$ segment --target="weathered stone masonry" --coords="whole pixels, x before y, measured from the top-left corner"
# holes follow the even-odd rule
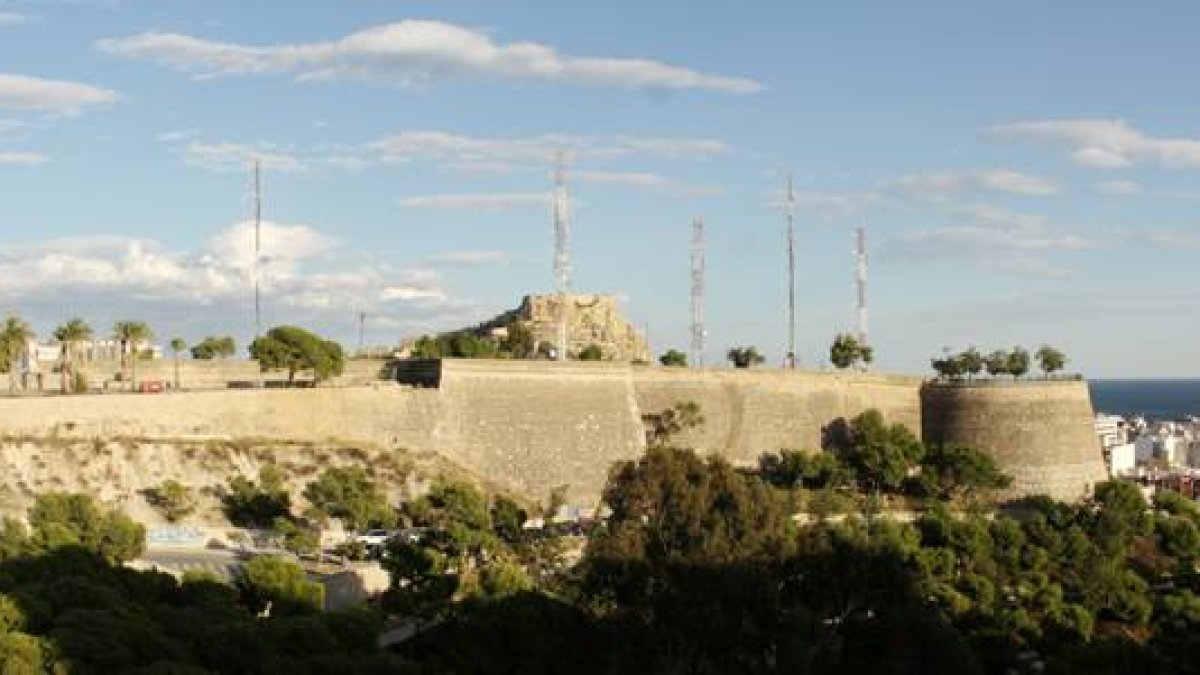
[[[452,360],[412,363],[403,378],[417,384],[289,390],[221,391],[0,399],[0,434],[27,436],[179,438],[246,437],[312,441],[334,440],[438,453],[489,480],[539,499],[564,484],[573,503],[594,502],[614,461],[638,457],[645,448],[641,416],[689,400],[699,405],[707,423],[680,440],[703,452],[719,453],[738,463],[753,463],[764,451],[819,448],[823,428],[838,418],[850,418],[870,408],[923,433],[927,441],[961,443],[993,452],[1004,469],[1016,477],[1015,492],[1045,491],[1062,498],[1076,497],[1105,474],[1098,443],[1090,433],[1091,407],[1084,382],[1055,382],[1000,386],[923,385],[918,378],[869,374],[680,369],[609,363]]]

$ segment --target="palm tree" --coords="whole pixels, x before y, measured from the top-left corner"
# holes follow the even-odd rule
[[[29,324],[14,314],[9,314],[0,328],[0,356],[3,356],[3,362],[0,366],[6,369],[9,375],[9,384],[10,392],[14,392],[17,387],[16,372],[19,368],[20,359],[27,353],[29,341],[36,336]]]
[[[179,371],[180,363],[180,354],[188,348],[187,342],[182,337],[176,337],[171,340],[169,344],[174,354],[174,364],[175,378],[174,387],[177,391],[180,387],[180,375]]]
[[[92,337],[92,328],[80,318],[74,318],[54,329],[54,338],[60,343],[61,352],[60,367],[62,392],[67,393],[72,389],[76,351],[79,345]]]
[[[136,368],[139,355],[138,350],[139,345],[150,340],[154,336],[147,323],[136,321],[119,321],[114,326],[114,337],[119,343],[121,347],[121,364],[123,377],[127,368],[131,369],[131,390],[137,390],[137,373]]]

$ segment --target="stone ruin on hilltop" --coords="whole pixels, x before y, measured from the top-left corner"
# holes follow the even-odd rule
[[[568,351],[572,357],[593,344],[601,349],[605,359],[624,362],[651,361],[651,349],[645,337],[621,316],[618,299],[613,295],[595,294],[570,294],[565,296],[568,328]],[[537,342],[552,346],[557,344],[558,332],[560,296],[555,294],[526,295],[518,308],[503,313],[480,325],[479,332],[503,331],[514,321],[522,322],[530,331]]]

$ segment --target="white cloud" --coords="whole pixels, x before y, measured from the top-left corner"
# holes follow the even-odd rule
[[[126,38],[100,40],[98,48],[110,53],[149,61],[202,77],[241,75],[292,74],[299,80],[353,79],[417,85],[453,78],[470,77],[648,89],[697,89],[740,94],[759,92],[762,85],[750,79],[715,75],[647,59],[613,58],[583,58],[564,55],[547,45],[530,42],[499,43],[481,31],[440,21],[405,20],[362,30],[332,41],[274,45],[261,47],[219,42],[176,33],[150,32]]]
[[[1039,255],[1063,252],[1076,252],[1100,248],[1094,239],[1053,225],[1043,215],[1019,213],[987,204],[951,205],[942,210],[944,223],[936,226],[920,228],[903,233],[887,242],[884,247],[886,254],[908,259],[924,261],[933,259],[954,260],[972,263],[1003,258],[1006,266],[1028,272],[1049,266]]]
[[[199,135],[200,130],[194,129],[188,129],[172,130],[161,133],[155,136],[156,141],[164,143],[175,143],[191,139]]]
[[[731,150],[727,144],[719,140],[687,138],[649,138],[623,137],[617,140],[633,151],[655,156],[682,159],[707,159],[728,154]]]
[[[1068,119],[1020,122],[992,127],[988,132],[994,137],[1005,140],[1041,142],[1061,147],[1068,151],[1073,162],[1085,167],[1107,169],[1120,168],[1139,163],[1149,163],[1170,168],[1200,168],[1200,141],[1183,138],[1158,138],[1132,127],[1127,121],[1116,119]]]
[[[658,174],[645,172],[579,170],[571,173],[570,177],[578,182],[637,188],[683,196],[714,196],[721,193],[721,189],[715,186],[694,185],[667,178]]]
[[[336,245],[336,241],[306,225],[293,225],[264,221],[259,228],[261,263],[285,272],[290,273],[298,263],[314,258],[333,249]],[[256,229],[253,221],[243,221],[228,227],[209,241],[209,251],[225,265],[242,270],[248,270],[253,266]]]
[[[638,156],[672,159],[707,159],[721,156],[732,151],[726,143],[713,139],[676,137],[608,137],[562,134],[546,134],[521,137],[499,138],[475,137],[435,130],[404,130],[361,145],[358,150],[384,163],[403,163],[419,159],[429,159],[460,163],[520,163],[546,166],[558,152],[562,152],[568,160],[597,159]]]
[[[499,210],[534,207],[548,207],[551,203],[551,196],[549,192],[526,192],[520,193],[454,194],[415,196],[401,199],[399,203],[402,207],[412,209],[448,210]]]
[[[0,165],[11,165],[34,166],[42,164],[46,161],[46,157],[42,153],[30,152],[4,151],[0,150]]]
[[[799,212],[811,213],[825,220],[838,220],[857,217],[888,204],[888,198],[877,192],[850,192],[838,193],[800,192],[794,194],[794,202]],[[772,208],[782,208],[785,204],[783,195],[775,197],[771,204]]]
[[[212,237],[205,248],[195,251],[173,251],[157,241],[116,236],[76,237],[0,246],[0,296],[22,298],[22,302],[62,303],[78,307],[81,298],[96,298],[104,306],[143,302],[181,305],[212,312],[210,319],[219,320],[228,303],[246,300],[252,287],[253,223],[232,224]],[[346,260],[332,238],[308,226],[264,222],[262,229],[262,260],[259,277],[264,294],[273,305],[343,313],[348,306],[385,311],[388,303],[416,303],[427,309],[451,301],[438,274],[430,270],[393,269],[364,259]]]
[[[427,300],[442,301],[446,299],[446,294],[441,289],[406,285],[404,286],[389,286],[380,290],[379,299],[383,301],[410,301]]]
[[[1115,196],[1126,196],[1138,194],[1142,192],[1142,187],[1140,183],[1132,180],[1113,180],[1103,182],[1096,185],[1095,189],[1102,193]]]
[[[76,114],[86,107],[114,103],[117,99],[117,92],[81,83],[43,79],[21,75],[0,74],[0,109],[56,113],[67,115]]]
[[[1133,234],[1130,238],[1131,244],[1146,244],[1155,248],[1168,250],[1193,249],[1197,247],[1197,236],[1192,232],[1179,229],[1160,228],[1141,234]]]
[[[25,24],[28,20],[26,15],[13,11],[0,10],[0,26]]]
[[[268,143],[250,144],[226,141],[208,141],[196,139],[196,130],[180,130],[159,134],[157,139],[169,144],[182,144],[179,150],[187,164],[217,172],[242,171],[255,159],[261,161],[264,169],[287,172],[327,169],[358,171],[378,166],[402,166],[426,161],[441,169],[470,174],[547,173],[556,153],[562,152],[568,159],[568,179],[656,190],[683,195],[711,195],[719,192],[718,188],[689,184],[649,172],[626,171],[574,170],[579,162],[611,160],[615,158],[658,158],[688,160],[716,157],[731,150],[724,142],[711,139],[675,137],[608,137],[554,134],[506,138],[474,137],[433,130],[402,131],[356,145],[325,144],[310,148],[281,147]]]
[[[511,257],[508,252],[496,250],[463,250],[448,252],[434,257],[432,261],[438,264],[457,266],[504,266],[509,264]]]
[[[911,197],[923,199],[943,199],[954,193],[970,190],[985,190],[1023,196],[1048,196],[1058,192],[1058,185],[1051,180],[1029,174],[1008,169],[991,168],[967,171],[945,171],[906,174],[893,181],[893,186]]]
[[[309,167],[294,154],[276,149],[266,144],[251,145],[228,142],[208,143],[200,141],[191,141],[184,149],[185,162],[190,165],[218,172],[244,171],[255,161],[259,162],[264,170],[280,172],[293,172],[304,171]]]

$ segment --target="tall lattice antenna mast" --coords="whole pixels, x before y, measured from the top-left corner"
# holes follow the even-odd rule
[[[255,160],[254,166],[254,256],[252,269],[254,292],[255,330],[255,340],[261,336],[261,302],[260,279],[261,240],[262,200],[260,161]]]
[[[787,180],[786,202],[787,248],[788,280],[788,337],[785,367],[790,368],[795,368],[797,363],[796,352],[795,294],[795,233],[794,228],[795,200],[791,175],[789,174]]]
[[[554,272],[558,297],[558,312],[557,359],[562,360],[568,359],[568,321],[567,294],[570,288],[571,276],[571,267],[569,253],[569,199],[566,183],[564,154],[560,150],[554,157],[554,182],[553,205],[554,231]]]
[[[692,224],[691,261],[691,361],[695,366],[700,367],[704,366],[705,334],[704,322],[705,292],[705,259],[704,224],[702,219],[697,216]]]
[[[867,235],[865,227],[858,227],[856,231],[856,248],[857,328],[859,342],[863,345],[868,345],[868,311],[867,298],[868,264]]]

